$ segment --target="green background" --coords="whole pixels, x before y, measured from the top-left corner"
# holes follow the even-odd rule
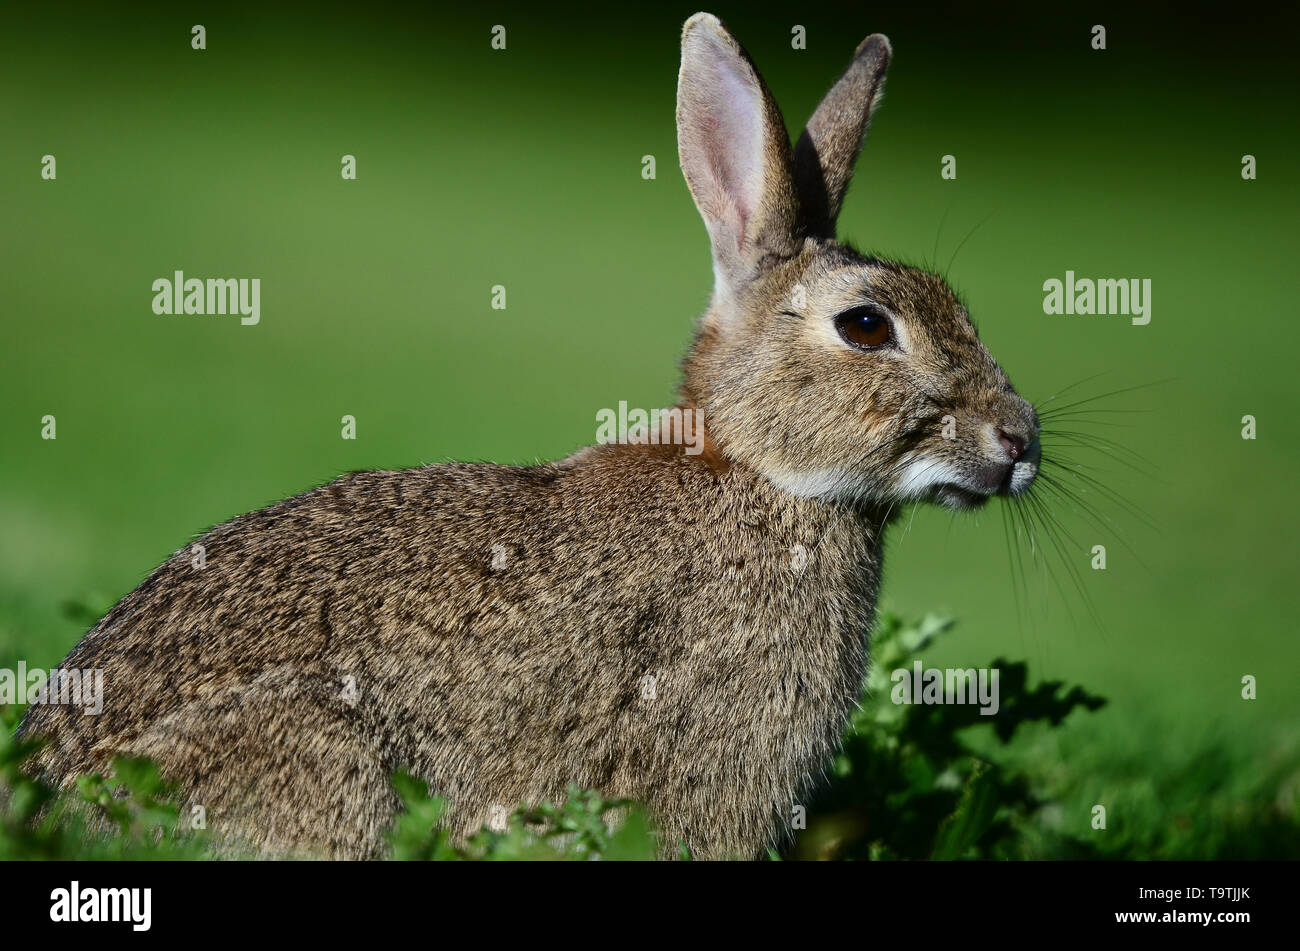
[[[524,463],[560,457],[593,440],[600,407],[668,405],[694,318],[705,306],[711,279],[706,236],[677,168],[673,114],[680,25],[693,7],[427,9],[341,5],[264,10],[225,4],[207,9],[9,8],[0,40],[0,248],[4,342],[0,352],[0,664],[54,665],[101,612],[201,529],[351,471],[464,459]],[[1054,502],[1070,537],[1064,550],[1102,621],[1093,619],[1062,566],[1016,581],[998,507],[964,518],[926,507],[906,514],[892,534],[882,606],[913,616],[936,610],[961,620],[928,663],[980,667],[998,656],[1028,660],[1036,675],[1080,683],[1112,702],[1022,751],[1053,770],[1066,825],[1086,832],[1089,803],[1106,802],[1121,834],[1126,820],[1175,830],[1188,813],[1230,815],[1244,803],[1292,811],[1300,779],[1300,649],[1295,630],[1296,437],[1295,382],[1296,75],[1285,44],[1296,22],[1236,9],[1230,25],[1184,7],[988,10],[728,4],[713,7],[749,49],[796,133],[866,33],[887,32],[897,56],[841,221],[841,235],[865,250],[938,267],[967,300],[984,339],[1024,395],[1037,402],[1085,380],[1055,403],[1141,385],[1088,406],[1114,410],[1077,421],[1145,457],[1144,473],[1085,449],[1070,452],[1113,492],[1148,515],[1154,529],[1095,491],[1101,526]],[[178,269],[197,277],[260,277],[262,321],[153,315],[151,282]],[[1151,278],[1152,321],[1044,315],[1042,282],[1070,269],[1080,276]],[[1107,25],[1108,50],[1090,49],[1091,24]],[[1092,545],[1107,545],[1108,570],[1089,570]],[[341,155],[357,156],[358,181],[340,179]],[[190,49],[191,24],[207,26],[207,50]],[[1257,156],[1258,181],[1241,180],[1241,156]],[[489,308],[491,285],[507,286],[508,309]],[[941,155],[957,157],[957,181],[940,179]],[[489,29],[506,25],[508,50],[491,50]],[[790,49],[792,24],[807,27],[808,49]],[[39,438],[44,414],[57,416],[57,441]],[[1259,678],[1258,700],[1240,699],[1245,674]],[[39,177],[45,153],[57,156],[57,181]],[[340,439],[342,415],[356,416],[358,439]],[[1244,414],[1258,418],[1258,439],[1240,438]],[[655,155],[658,178],[642,180],[641,156]]]

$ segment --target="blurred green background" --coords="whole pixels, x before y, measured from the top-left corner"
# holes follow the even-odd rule
[[[259,6],[7,9],[0,44],[0,203],[4,344],[0,351],[0,665],[53,666],[102,611],[199,530],[350,471],[463,459],[523,463],[560,457],[593,440],[599,407],[668,405],[682,354],[711,282],[706,235],[676,166],[674,104],[680,23],[696,8],[670,3],[612,9],[496,5],[478,10],[339,5],[262,10]],[[1141,822],[1177,832],[1181,818],[1293,807],[1300,781],[1300,651],[1295,632],[1296,447],[1294,282],[1298,201],[1294,15],[1233,9],[1231,25],[1184,5],[1064,9],[724,4],[712,8],[748,47],[796,133],[866,33],[887,32],[897,55],[840,227],[858,247],[945,270],[1020,390],[1037,402],[1086,379],[1057,402],[1153,383],[1100,401],[1082,424],[1146,457],[1146,475],[1081,450],[1070,453],[1155,524],[1151,529],[1096,493],[1103,526],[1055,505],[1071,537],[1066,549],[1103,623],[1093,620],[1060,566],[1017,587],[998,508],[958,519],[936,509],[910,511],[893,533],[882,606],[910,616],[937,610],[962,620],[927,663],[979,667],[999,655],[1026,660],[1037,675],[1080,683],[1112,702],[1023,750],[1054,770],[1066,825],[1086,831],[1090,803],[1108,802],[1113,826]],[[153,315],[151,282],[178,269],[197,277],[260,277],[262,321]],[[1043,315],[1043,280],[1077,275],[1152,279],[1152,321]],[[1107,571],[1088,569],[1092,545],[1108,546]],[[1258,181],[1241,180],[1242,155],[1257,156]],[[358,180],[340,179],[342,155],[357,156]],[[1107,26],[1107,50],[1090,49],[1092,24]],[[489,308],[493,284],[507,286],[508,309]],[[192,24],[207,27],[207,50],[190,49]],[[1245,674],[1259,678],[1258,700],[1240,699]],[[57,441],[39,438],[44,414],[57,417]],[[507,50],[490,49],[492,25],[507,27]],[[342,415],[356,416],[358,439],[340,439]],[[940,179],[943,154],[957,157],[957,180]],[[57,157],[57,181],[39,177],[44,154]],[[1257,416],[1258,439],[1240,438],[1244,414]],[[791,49],[792,25],[807,27],[807,50]],[[657,158],[657,179],[640,176],[645,154]]]

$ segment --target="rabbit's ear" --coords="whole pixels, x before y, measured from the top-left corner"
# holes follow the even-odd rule
[[[684,24],[677,104],[678,155],[689,189],[710,233],[716,278],[724,294],[752,277],[767,255],[791,256],[803,243],[795,234],[798,218],[789,140],[780,112],[745,51],[713,15],[698,12]]]
[[[880,100],[885,76],[892,52],[888,38],[874,33],[860,44],[848,69],[820,103],[797,143],[794,150],[795,175],[799,196],[810,231],[824,237],[833,237],[837,218],[873,114]]]

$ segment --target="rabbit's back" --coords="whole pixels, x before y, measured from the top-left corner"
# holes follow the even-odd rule
[[[202,538],[203,566],[184,548],[132,592],[84,638],[63,666],[104,670],[105,710],[97,718],[58,706],[34,706],[23,729],[53,736],[41,765],[60,780],[104,766],[121,752],[152,755],[218,831],[269,849],[323,848],[339,855],[377,855],[396,804],[387,776],[408,768],[451,799],[456,831],[476,829],[498,807],[562,796],[569,782],[647,801],[671,842],[681,838],[702,854],[755,851],[769,840],[805,781],[832,747],[862,675],[863,642],[875,594],[878,534],[858,512],[793,500],[740,470],[718,472],[700,458],[662,447],[611,446],[588,450],[560,464],[529,467],[454,465],[356,474],[217,527]]]

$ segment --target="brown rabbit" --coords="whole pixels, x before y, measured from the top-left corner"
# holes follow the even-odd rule
[[[666,853],[683,841],[698,857],[755,856],[780,837],[834,748],[861,684],[880,577],[883,533],[898,502],[922,498],[961,508],[1029,488],[1038,466],[1037,417],[980,342],[963,306],[940,277],[860,254],[834,240],[835,222],[881,89],[891,47],[882,35],[867,37],[792,149],[779,110],[743,49],[711,14],[696,14],[684,25],[677,116],[681,166],[711,238],[716,287],[685,362],[680,408],[692,411],[704,452],[681,445],[600,445],[544,466],[449,465],[356,474],[216,527],[201,538],[206,565],[183,548],[112,609],[66,658],[64,668],[103,669],[106,702],[100,717],[50,703],[31,707],[21,731],[50,737],[38,768],[63,784],[123,753],[151,756],[224,840],[275,854],[379,857],[398,804],[389,776],[406,768],[450,799],[453,830],[468,833],[499,808],[562,797],[570,783],[644,801],[657,821]]]

